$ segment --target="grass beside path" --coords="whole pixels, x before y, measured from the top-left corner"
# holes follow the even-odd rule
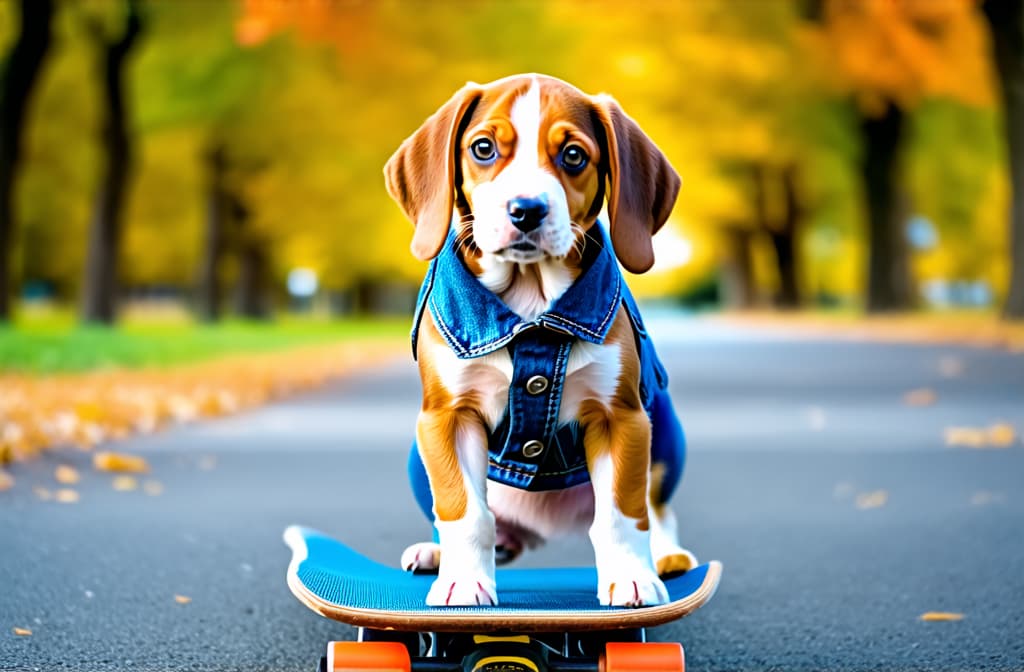
[[[408,333],[409,318],[356,318],[332,321],[319,321],[311,319],[286,319],[264,324],[240,321],[228,321],[215,325],[201,325],[182,320],[131,319],[115,328],[76,326],[69,315],[48,315],[19,318],[12,326],[0,327],[0,372],[35,374],[69,373],[114,368],[169,367],[231,355],[273,351],[359,339],[400,339]]]
[[[0,490],[13,486],[13,476],[2,469],[5,464],[26,460],[49,448],[74,445],[86,450],[140,433],[148,433],[178,423],[229,414],[324,384],[350,372],[408,355],[408,319],[328,321],[290,320],[264,324],[231,322],[215,326],[201,326],[182,321],[133,321],[114,329],[76,327],[70,321],[48,318],[25,321],[0,329]]]

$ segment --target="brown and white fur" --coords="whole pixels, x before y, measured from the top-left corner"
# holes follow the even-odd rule
[[[525,320],[537,318],[573,283],[580,271],[583,250],[607,195],[610,234],[618,261],[631,272],[645,272],[653,263],[652,235],[666,222],[676,198],[681,181],[662,153],[610,96],[591,97],[559,79],[523,74],[484,85],[470,83],[460,90],[401,145],[384,168],[388,191],[416,226],[411,250],[420,259],[431,259],[441,250],[454,214],[460,255],[477,278]],[[432,489],[439,544],[414,544],[403,555],[403,567],[439,571],[426,602],[431,605],[496,604],[495,544],[515,551],[562,532],[589,527],[599,579],[598,598],[602,604],[636,606],[664,603],[668,596],[659,575],[696,566],[695,557],[679,545],[672,510],[657,497],[658,483],[650,478],[650,423],[639,398],[639,362],[633,331],[625,310],[621,308],[603,345],[573,342],[560,409],[560,422],[580,420],[591,483],[559,491],[529,492],[487,481],[487,435],[503,417],[507,403],[513,362],[505,349],[475,359],[459,359],[446,344],[429,316],[421,321],[417,352],[424,395],[415,433]],[[541,199],[548,209],[537,229],[524,233],[510,220],[509,201],[522,198]],[[489,142],[496,152],[492,164],[481,163],[474,153]],[[581,150],[588,160],[579,172],[566,169],[566,157],[577,159]]]

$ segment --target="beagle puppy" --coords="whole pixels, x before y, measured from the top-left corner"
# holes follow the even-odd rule
[[[575,529],[587,529],[594,548],[600,604],[639,607],[668,601],[660,576],[696,567],[696,558],[678,543],[675,518],[667,503],[684,469],[684,436],[667,394],[667,378],[615,261],[634,273],[648,271],[654,260],[651,237],[669,219],[681,179],[657,147],[611,97],[587,95],[561,80],[531,73],[463,87],[398,148],[385,167],[386,188],[415,226],[412,253],[432,262],[420,292],[413,330],[413,346],[424,394],[409,466],[414,494],[435,528],[435,541],[409,546],[401,560],[406,569],[438,572],[427,599],[429,606],[498,604],[494,566],[551,537]],[[608,233],[597,219],[607,199]]]

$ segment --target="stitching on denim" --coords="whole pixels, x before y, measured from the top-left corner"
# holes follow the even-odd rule
[[[423,317],[424,313],[431,312],[429,308],[433,297],[432,290],[435,283],[436,269],[436,264],[432,263],[429,268],[426,278],[426,285],[423,291],[423,301],[416,306],[416,311],[410,336],[411,336],[413,360],[417,360],[417,346]]]
[[[586,468],[586,464],[582,464],[567,470],[557,471],[542,471],[533,472],[520,469],[512,465],[506,465],[489,460],[489,466],[492,466],[499,470],[508,471],[518,475],[535,477],[542,476],[561,476],[568,475]]]
[[[503,346],[508,342],[516,335],[513,333],[496,340],[486,343],[466,351],[466,354],[470,356],[477,354],[483,353],[489,350],[496,350]]]
[[[557,421],[557,415],[560,411],[560,404],[567,371],[565,366],[571,346],[571,341],[560,343],[555,360],[552,387],[548,400],[548,407],[545,420],[544,432],[545,440],[549,442],[554,438],[555,425]]]
[[[542,317],[573,327],[598,339],[602,338],[603,333],[608,322],[611,317],[616,314],[621,298],[621,278],[617,276],[614,294],[615,300],[610,302],[608,310],[598,327],[596,332],[576,322],[561,315],[553,313],[547,313]]]
[[[434,322],[441,332],[449,346],[461,353],[465,353],[465,349],[450,331],[444,320],[436,315],[440,310],[436,303],[433,294],[429,300],[432,317],[437,317]]]
[[[468,348],[463,345],[452,332],[445,321],[436,315],[435,311],[440,312],[440,309],[435,302],[432,295],[429,300],[432,315],[438,318],[434,320],[449,346],[453,348],[461,357],[472,357],[478,354],[485,353],[490,350],[497,350],[514,337],[514,334],[509,334],[500,339],[483,344],[474,348]]]

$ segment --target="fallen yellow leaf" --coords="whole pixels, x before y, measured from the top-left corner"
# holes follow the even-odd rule
[[[929,406],[935,403],[937,396],[933,389],[927,388],[920,388],[911,390],[904,394],[903,399],[904,404],[909,406],[920,407]]]
[[[987,431],[987,438],[990,445],[997,447],[1007,447],[1013,444],[1016,440],[1016,432],[1013,426],[1007,423],[998,423],[989,427]]]
[[[27,628],[13,627],[13,633],[17,636],[30,636],[33,634],[32,630]]]
[[[34,493],[41,501],[46,501],[52,498],[51,492],[46,488],[40,486],[36,486],[32,488]]]
[[[146,480],[143,485],[143,491],[150,496],[157,496],[163,493],[163,485],[159,481],[151,480]]]
[[[948,612],[926,612],[918,618],[922,621],[930,622],[953,621],[958,621],[963,620],[964,616],[962,613]]]
[[[55,478],[60,484],[71,485],[79,483],[80,477],[79,472],[72,466],[63,464],[56,467],[54,475]]]
[[[941,374],[947,378],[955,378],[961,375],[965,367],[962,359],[952,356],[943,356],[939,362],[939,369]]]
[[[980,448],[985,447],[987,440],[987,435],[985,431],[976,428],[968,427],[947,427],[944,434],[946,444],[950,446],[959,446],[973,448]]]
[[[983,506],[1004,501],[1005,497],[1004,493],[984,491],[978,491],[971,496],[970,503],[973,506]]]
[[[14,478],[7,472],[3,470],[0,470],[0,491],[4,491],[10,489],[14,484]]]
[[[79,493],[72,489],[60,489],[55,492],[54,500],[60,503],[75,503],[79,501]]]
[[[175,602],[179,604],[188,604],[193,600],[190,597],[182,595],[177,595],[177,593],[174,597]]]
[[[94,401],[85,401],[77,403],[75,413],[78,419],[84,422],[97,421],[104,417],[104,410],[99,404]]]
[[[104,471],[139,473],[145,473],[149,471],[149,466],[145,459],[138,456],[114,452],[107,451],[96,453],[93,460],[94,466],[97,470]]]
[[[997,423],[985,428],[961,427],[950,427],[945,429],[945,440],[948,445],[979,449],[991,448],[1000,449],[1008,448],[1016,442],[1018,437],[1015,429],[1010,423]]]
[[[903,395],[903,403],[909,406],[930,406],[935,404],[936,397],[935,390],[928,387],[920,387],[917,389],[912,389]]]
[[[127,475],[121,475],[114,478],[112,484],[113,489],[117,491],[132,491],[138,489],[138,482],[135,477]]]
[[[870,492],[858,494],[856,501],[857,508],[862,510],[883,507],[886,503],[888,498],[888,494],[884,489]]]

